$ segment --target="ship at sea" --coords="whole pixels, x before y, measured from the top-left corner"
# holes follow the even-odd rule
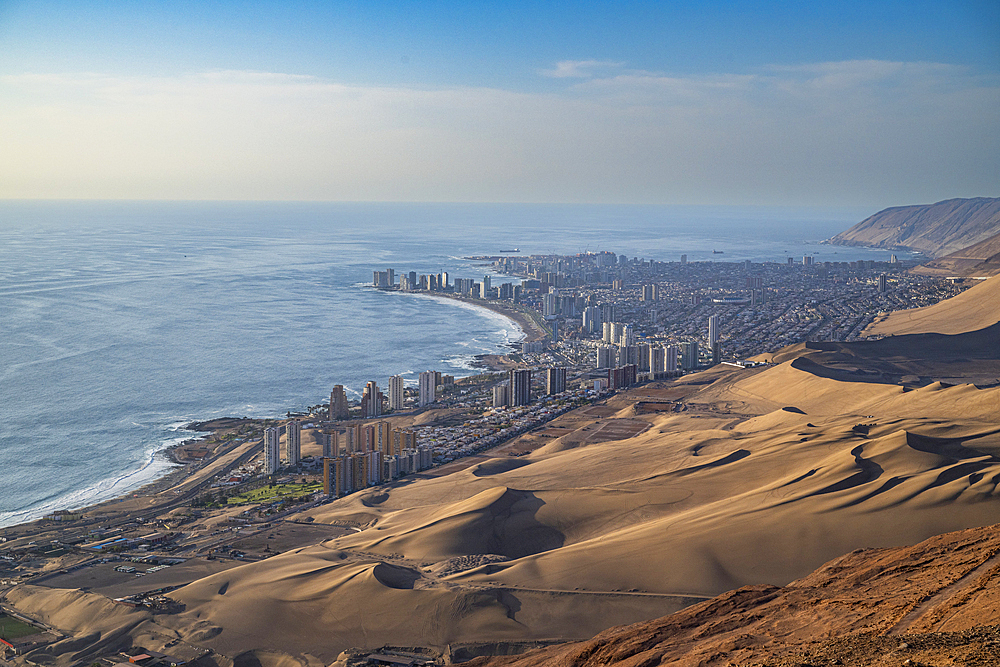
[[[513,248],[515,249],[503,249],[498,252],[502,253],[518,253],[520,249],[516,248]]]

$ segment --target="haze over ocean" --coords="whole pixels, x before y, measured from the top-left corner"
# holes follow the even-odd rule
[[[0,527],[33,519],[55,509],[79,507],[129,492],[166,472],[171,466],[157,451],[192,434],[178,428],[189,421],[225,416],[276,416],[325,401],[333,384],[343,384],[356,393],[372,378],[382,387],[393,373],[412,379],[427,368],[467,376],[475,354],[503,352],[521,333],[512,322],[491,312],[441,300],[371,290],[372,270],[385,268],[481,279],[486,269],[465,257],[518,247],[523,255],[604,251],[672,262],[685,252],[689,261],[778,261],[813,253],[819,262],[888,258],[886,251],[816,245],[872,212],[859,210],[567,205],[312,203],[50,202],[0,201],[0,385],[3,394],[0,440]]]

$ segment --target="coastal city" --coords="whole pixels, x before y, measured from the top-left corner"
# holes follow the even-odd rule
[[[26,582],[58,586],[91,584],[108,588],[119,604],[163,610],[170,608],[171,579],[195,561],[210,571],[224,563],[262,560],[282,551],[282,534],[311,535],[306,527],[289,523],[285,517],[366,489],[449,473],[453,466],[467,466],[483,452],[517,458],[531,452],[531,446],[504,447],[572,410],[603,401],[632,386],[670,380],[720,364],[743,367],[765,364],[755,357],[799,341],[853,341],[884,312],[936,303],[968,289],[968,282],[920,277],[893,256],[882,262],[815,262],[808,256],[783,263],[657,261],[600,252],[565,256],[497,255],[470,258],[483,268],[480,279],[374,270],[371,289],[424,293],[485,307],[515,320],[525,335],[505,355],[481,355],[480,372],[464,378],[426,369],[410,382],[400,375],[369,381],[356,401],[344,385],[334,385],[328,400],[282,419],[225,419],[188,426],[207,435],[191,439],[170,451],[174,462],[185,465],[162,485],[179,484],[174,496],[128,513],[67,510],[52,513],[31,528],[7,528],[0,537],[0,587]],[[10,648],[25,651],[58,638],[24,617],[26,644]],[[199,657],[179,647],[163,660],[178,664]],[[333,528],[349,532],[365,526],[341,522]]]
[[[462,379],[428,369],[411,386],[399,375],[390,377],[381,388],[375,379],[367,383],[359,400],[351,400],[344,385],[335,385],[328,400],[281,420],[237,420],[233,423],[190,426],[213,434],[187,441],[171,453],[177,463],[198,464],[230,455],[233,459],[186,496],[196,508],[248,507],[232,518],[242,528],[254,521],[272,521],[297,503],[319,503],[436,468],[499,446],[567,412],[639,383],[667,380],[717,364],[754,365],[753,357],[798,341],[856,341],[863,329],[885,312],[936,303],[968,288],[967,282],[922,277],[905,271],[908,267],[891,255],[885,262],[815,262],[808,256],[783,263],[723,262],[658,261],[600,252],[565,256],[474,256],[485,272],[481,279],[374,270],[372,288],[433,294],[479,305],[515,319],[526,335],[505,355],[485,355],[477,361],[483,372]],[[149,533],[149,524],[134,524],[130,530],[105,526],[67,537],[60,529],[57,553],[71,545],[100,554],[123,552],[205,554],[228,543],[168,529],[178,523],[160,519]],[[20,568],[21,552],[4,552],[0,570],[9,584],[31,573]],[[46,517],[54,526],[85,525],[83,513],[62,510]]]

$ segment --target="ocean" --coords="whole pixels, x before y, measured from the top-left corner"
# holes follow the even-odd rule
[[[161,451],[192,435],[183,424],[223,416],[278,416],[326,401],[333,384],[344,384],[355,397],[372,378],[384,387],[390,375],[401,374],[410,381],[428,368],[461,376],[475,372],[471,364],[476,354],[504,352],[522,334],[514,323],[490,311],[442,299],[372,290],[372,270],[412,271],[482,279],[484,266],[464,258],[518,247],[522,255],[603,251],[673,262],[683,253],[692,261],[779,261],[812,253],[817,260],[888,259],[888,252],[817,244],[870,213],[851,209],[468,204],[4,201],[0,207],[0,527],[35,519],[54,510],[76,508],[122,495],[164,474],[172,466]]]

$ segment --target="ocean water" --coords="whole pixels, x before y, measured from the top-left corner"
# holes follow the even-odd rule
[[[6,202],[0,202],[0,527],[33,519],[55,509],[73,508],[125,494],[163,474],[171,465],[161,454],[165,447],[191,436],[181,425],[220,416],[276,416],[325,401],[333,384],[344,384],[355,396],[372,378],[384,387],[389,376],[400,373],[411,380],[427,368],[467,376],[475,354],[503,352],[522,333],[511,321],[488,311],[438,298],[382,292],[370,288],[373,270],[448,272],[451,277],[481,278],[485,268],[463,257],[517,247],[524,254],[612,250],[620,254],[670,261],[686,252],[690,261],[784,260],[786,256],[816,255],[817,260],[887,259],[888,252],[817,245],[862,218],[866,211],[824,210],[538,205],[109,202]]]

